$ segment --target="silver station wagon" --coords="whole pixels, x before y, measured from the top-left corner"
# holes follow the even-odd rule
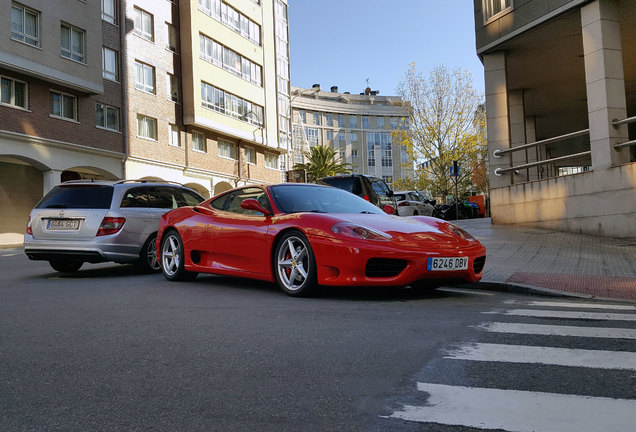
[[[66,182],[56,186],[40,200],[30,214],[24,241],[25,254],[32,260],[48,260],[52,268],[60,272],[73,272],[79,270],[83,263],[97,263],[101,262],[132,263],[142,272],[154,272],[160,270],[156,252],[156,238],[159,220],[162,214],[177,207],[197,205],[205,199],[196,192],[180,184],[134,180],[110,181],[79,180]]]

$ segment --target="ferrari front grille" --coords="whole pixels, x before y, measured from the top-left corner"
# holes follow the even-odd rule
[[[383,258],[371,258],[367,263],[365,271],[365,275],[370,278],[394,277],[404,270],[407,264],[406,260]]]

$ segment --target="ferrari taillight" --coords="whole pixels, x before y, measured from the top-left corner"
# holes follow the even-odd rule
[[[114,234],[121,230],[124,224],[126,219],[122,217],[104,217],[100,226],[97,232],[96,236],[102,236]]]
[[[31,235],[33,235],[31,224],[31,220],[30,215],[27,222],[26,230],[26,234]]]
[[[366,201],[370,201],[370,199],[369,195],[364,195],[364,197],[363,197]]]

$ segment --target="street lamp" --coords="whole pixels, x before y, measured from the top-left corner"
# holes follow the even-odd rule
[[[310,94],[317,95],[321,90],[320,86],[316,85],[311,88],[307,89],[295,88],[292,92],[293,96],[290,100],[289,108],[290,112],[289,114],[291,125],[290,123],[292,134],[292,161],[295,161],[295,156],[297,152],[294,144],[293,123],[293,115],[292,104],[294,100],[300,96],[305,96]],[[299,121],[298,123],[301,129],[301,148],[300,152],[302,156],[304,152],[309,150],[309,146],[306,135],[306,127],[303,123]]]

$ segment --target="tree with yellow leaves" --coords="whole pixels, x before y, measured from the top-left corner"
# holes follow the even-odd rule
[[[397,93],[407,104],[409,121],[408,128],[402,128],[394,131],[394,140],[402,145],[409,157],[408,166],[415,167],[414,178],[399,179],[394,182],[394,188],[429,190],[434,196],[441,197],[455,194],[454,179],[449,176],[449,169],[453,164],[456,159],[460,167],[460,175],[458,182],[460,196],[469,188],[476,187],[483,192],[487,192],[488,185],[482,181],[486,173],[487,143],[485,133],[485,111],[482,98],[472,86],[472,77],[469,72],[458,69],[452,70],[443,65],[436,66],[427,77],[418,72],[413,63],[398,85]]]

